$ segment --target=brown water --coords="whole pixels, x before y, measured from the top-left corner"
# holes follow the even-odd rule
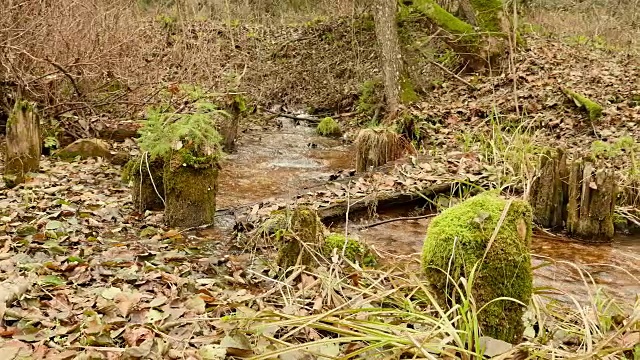
[[[284,118],[282,129],[255,129],[242,134],[239,140],[238,151],[226,158],[221,172],[218,199],[218,208],[225,208],[267,200],[274,197],[294,195],[309,187],[324,183],[337,171],[354,167],[351,147],[343,144],[339,139],[329,139],[316,136],[313,128],[296,125]],[[591,279],[583,271],[584,281],[578,268],[587,271],[595,283],[617,298],[633,301],[640,292],[640,239],[619,238],[610,244],[584,244],[560,237],[537,234],[532,241],[532,261],[535,268],[535,285],[541,287],[551,287],[582,300],[590,298],[589,293],[595,291],[595,286],[585,286],[585,281],[591,285]],[[418,260],[429,220],[419,220],[393,222],[363,230],[351,227],[350,231],[372,245],[381,253],[396,261]],[[380,214],[380,219],[407,216],[405,208]],[[350,225],[362,223],[364,219],[355,219]],[[345,224],[335,224],[343,229]]]
[[[342,140],[316,136],[314,128],[302,125],[295,125],[288,119],[282,119],[282,129],[254,129],[240,135],[237,152],[227,156],[223,163],[219,181],[219,192],[217,196],[218,209],[252,203],[278,196],[288,196],[296,194],[302,190],[328,181],[330,175],[337,171],[354,167],[350,146],[342,144]]]
[[[571,296],[582,301],[590,298],[598,286],[611,295],[632,303],[640,293],[640,238],[619,238],[609,244],[587,244],[576,242],[560,236],[555,237],[542,234],[534,234],[532,242],[532,264],[534,268],[534,286],[539,287],[547,287],[555,289],[555,297],[569,299],[565,296]],[[430,219],[417,220],[393,222],[366,229],[359,230],[352,226],[350,231],[374,247],[377,251],[391,259],[418,260]],[[381,214],[379,220],[407,216],[396,211],[395,213]],[[357,225],[367,221],[357,219],[350,224]]]

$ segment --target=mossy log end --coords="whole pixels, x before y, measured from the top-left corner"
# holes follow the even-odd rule
[[[461,286],[460,278],[470,280],[474,267],[475,271],[471,291],[477,308],[484,308],[478,315],[478,322],[483,335],[516,344],[521,340],[524,330],[522,316],[532,297],[533,279],[529,249],[531,237],[532,212],[528,202],[517,200],[509,202],[493,193],[483,193],[447,209],[433,219],[428,228],[422,255],[422,267],[429,284],[439,303],[449,309],[462,301],[455,286]],[[517,300],[526,305],[510,300],[494,300],[503,297]],[[498,230],[494,238],[493,234],[497,227]]]
[[[584,109],[588,113],[589,120],[594,121],[599,119],[602,115],[602,106],[596,102],[591,100],[585,96],[572,90],[568,88],[564,88],[563,91],[577,106]]]
[[[194,158],[191,153],[184,154],[180,151],[172,154],[165,163],[163,180],[165,188],[165,220],[170,227],[195,227],[214,223],[215,214],[219,167],[215,156],[199,158]],[[185,160],[197,159],[197,164]]]
[[[297,265],[312,266],[317,263],[314,257],[322,251],[323,233],[323,226],[316,212],[306,207],[299,207],[291,210],[288,209],[274,213],[274,217],[279,217],[280,228],[277,232],[279,233],[277,241],[278,252],[277,261],[278,266],[285,271],[292,267]]]
[[[134,206],[137,211],[142,212],[147,210],[158,211],[163,210],[165,206],[163,201],[164,193],[164,159],[158,158],[152,160],[147,157],[140,156],[130,160],[123,168],[122,177],[123,182],[131,183],[132,189],[132,197]]]
[[[554,152],[548,151],[541,158],[538,175],[533,181],[529,198],[533,211],[534,222],[546,228],[558,229],[563,227],[566,216],[566,209],[569,172],[567,165],[567,160],[565,152],[560,148]]]
[[[569,182],[569,195],[567,211],[567,230],[571,234],[585,240],[596,241],[610,241],[614,235],[614,212],[617,190],[617,181],[613,170],[595,170],[593,163],[584,160],[574,162],[571,167]]]
[[[19,100],[16,103],[6,125],[6,158],[4,180],[8,187],[12,187],[24,182],[26,172],[38,172],[42,147],[40,137],[40,128],[38,118],[32,105],[28,102]]]

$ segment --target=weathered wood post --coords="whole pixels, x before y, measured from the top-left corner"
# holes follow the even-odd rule
[[[550,228],[554,229],[563,227],[566,216],[566,206],[568,199],[568,193],[567,195],[569,175],[565,150],[560,149],[553,151],[549,150],[544,153],[540,161],[540,167],[537,176],[532,183],[531,190],[529,195],[530,203],[533,209],[533,214],[534,222],[546,228]]]
[[[613,218],[617,189],[616,178],[613,170],[605,169],[596,170],[593,164],[586,160],[578,160],[573,162],[571,167],[569,183],[567,215],[567,229],[569,233],[586,240],[599,241],[608,241],[614,236],[614,223]]]
[[[41,146],[39,120],[32,104],[26,101],[18,100],[15,105],[6,125],[6,160],[4,178],[5,183],[9,187],[13,187],[25,181],[25,174],[29,172],[37,172],[39,169],[39,164],[41,153]]]

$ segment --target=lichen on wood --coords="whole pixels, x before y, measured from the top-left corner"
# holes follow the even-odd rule
[[[564,88],[563,91],[578,107],[583,109],[588,113],[589,120],[594,121],[598,119],[602,116],[602,106],[596,102],[579,93],[576,92],[568,88]]]
[[[17,100],[6,124],[6,159],[4,177],[5,184],[9,187],[15,186],[25,181],[25,174],[38,171],[42,147],[40,136],[40,127],[38,117],[32,104],[26,101]]]
[[[422,267],[428,281],[441,305],[450,308],[460,303],[459,293],[456,289],[462,278],[472,281],[471,294],[462,291],[467,296],[473,296],[477,309],[484,309],[476,315],[483,335],[513,343],[520,341],[524,330],[522,318],[525,308],[514,299],[528,306],[531,298],[533,278],[529,250],[531,235],[532,212],[528,203],[520,200],[508,201],[492,193],[483,193],[445,210],[430,223],[424,245],[422,257]],[[471,279],[472,271],[475,267],[475,277]],[[510,298],[502,300],[494,300],[501,297]]]

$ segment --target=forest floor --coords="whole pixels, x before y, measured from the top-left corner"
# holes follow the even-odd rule
[[[342,353],[355,357],[455,358],[468,356],[479,350],[454,329],[455,322],[428,305],[422,282],[414,273],[417,257],[389,258],[380,269],[353,268],[338,259],[331,259],[314,271],[294,268],[294,276],[279,276],[271,261],[272,251],[238,229],[238,224],[251,229],[274,210],[302,203],[323,212],[335,206],[363,202],[386,193],[414,193],[448,183],[500,186],[523,181],[523,170],[534,164],[545,147],[562,146],[583,154],[593,152],[595,140],[615,145],[595,146],[598,156],[633,176],[635,142],[640,134],[640,58],[621,53],[529,35],[525,49],[516,55],[516,84],[511,76],[465,78],[476,90],[453,79],[438,85],[417,104],[407,110],[413,118],[416,143],[423,151],[364,176],[334,180],[316,178],[308,186],[234,204],[229,199],[217,227],[181,230],[166,228],[161,212],[136,213],[132,208],[129,186],[120,180],[120,168],[100,159],[65,162],[43,157],[41,171],[16,189],[0,189],[0,320],[0,359],[222,359],[226,356],[287,359],[334,358]],[[500,354],[505,358],[533,356],[563,358],[574,356],[636,359],[640,354],[640,301],[601,298],[592,283],[583,281],[591,296],[586,305],[558,303],[545,298],[546,289],[539,290],[530,309],[524,343],[514,347],[481,339],[488,353]],[[591,123],[561,91],[565,85],[604,105],[604,118]],[[627,261],[631,286],[640,286],[637,261]],[[135,154],[136,145],[129,141],[113,146]],[[627,135],[635,140],[616,147],[615,143]],[[334,170],[348,173],[353,163]],[[640,253],[631,253],[629,259],[640,259]]]

